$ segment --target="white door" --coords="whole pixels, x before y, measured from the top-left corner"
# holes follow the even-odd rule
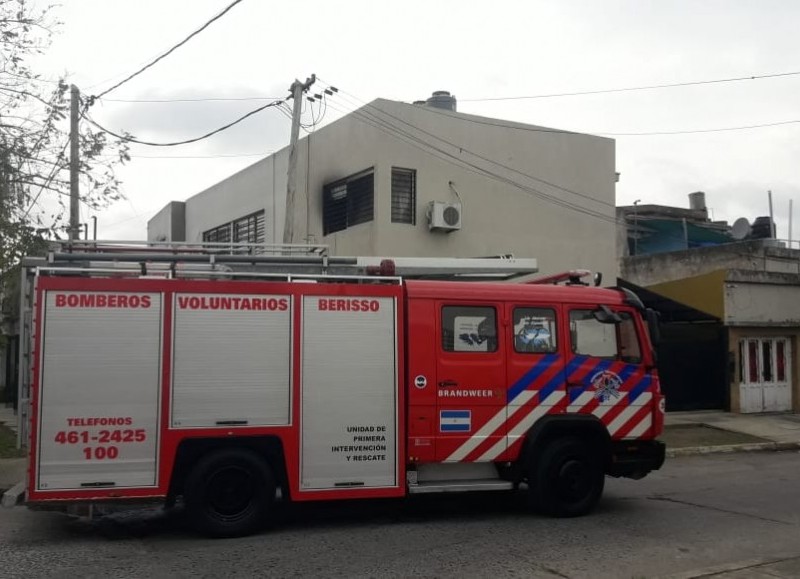
[[[740,409],[742,413],[791,411],[791,356],[790,343],[787,338],[747,338],[740,341]]]

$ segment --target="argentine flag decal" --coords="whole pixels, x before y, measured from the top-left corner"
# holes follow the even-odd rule
[[[440,432],[471,432],[471,410],[442,410],[440,413]]]

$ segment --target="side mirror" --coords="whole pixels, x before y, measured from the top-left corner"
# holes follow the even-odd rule
[[[612,311],[605,305],[600,305],[598,309],[597,309],[592,312],[595,319],[599,322],[603,324],[618,324],[622,322],[622,318],[616,313]]]
[[[595,272],[593,279],[594,285],[595,287],[599,287],[601,285],[602,281],[602,272]]]
[[[658,345],[661,339],[659,320],[660,313],[650,308],[646,308],[645,314],[651,341],[654,347]]]

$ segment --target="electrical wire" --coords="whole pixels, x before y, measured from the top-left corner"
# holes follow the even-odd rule
[[[601,89],[573,92],[554,93],[522,96],[473,98],[460,98],[460,102],[483,102],[513,100],[538,99],[612,93],[651,90],[670,88],[715,84],[784,77],[800,75],[800,71],[782,73],[755,75],[748,76],[664,84],[606,89]],[[249,97],[212,97],[192,99],[114,99],[102,98],[106,101],[111,102],[146,103],[181,102],[228,101],[271,100],[280,97],[258,96]],[[41,80],[47,82],[57,83],[58,81]],[[101,99],[98,95],[95,99]]]
[[[527,178],[567,193],[610,207],[615,207],[615,204],[605,201],[566,187],[557,184],[511,167],[500,162],[465,148],[463,146],[443,138],[414,124],[408,122],[379,108],[367,103],[340,89],[340,92],[353,98],[364,106],[372,109],[379,113],[387,116],[411,128],[437,140],[461,152],[465,152],[477,158]],[[326,85],[331,86],[325,81],[320,79]]]
[[[784,77],[800,75],[800,70],[782,73],[766,74],[727,78],[652,85],[581,91],[519,96],[474,98],[458,99],[464,102],[483,102],[537,99],[615,93],[661,89],[726,83]]]
[[[800,120],[788,120],[769,123],[730,127],[706,129],[701,129],[677,131],[644,132],[624,133],[593,133],[602,136],[650,136],[673,135],[709,133],[746,130],[787,125],[800,123]]]
[[[368,107],[379,109],[366,105],[357,110],[351,111],[344,111],[331,105],[334,110],[348,114],[352,114],[355,119],[370,125],[421,150],[476,174],[510,185],[522,191],[569,210],[602,220],[615,226],[628,225],[629,215],[619,218],[573,204],[551,196],[537,189],[495,173],[458,158],[422,140],[416,143],[407,138],[410,134],[387,122],[383,122],[378,117],[364,111]],[[748,257],[754,259],[764,259],[763,255],[738,252],[743,257]],[[668,233],[665,237],[678,241],[684,241],[685,237]],[[796,263],[794,259],[774,257],[774,259],[784,259],[791,262]],[[389,116],[394,116],[382,111]]]
[[[349,113],[355,118],[428,154],[473,173],[514,187],[550,203],[616,224],[617,220],[612,216],[580,206],[509,178],[491,171],[465,160],[434,145],[364,110],[356,110]],[[334,110],[338,109],[331,105]]]
[[[262,96],[254,96],[252,97],[215,97],[193,98],[157,99],[117,99],[94,97],[98,100],[106,102],[135,103],[155,104],[170,103],[205,102],[230,102],[275,100],[282,97]]]
[[[162,142],[162,143],[140,140],[129,135],[125,135],[109,130],[92,119],[84,109],[81,116],[100,130],[105,132],[123,141],[143,145],[159,147],[170,147],[193,143],[203,140],[228,129],[240,123],[246,119],[270,107],[278,106],[282,101],[274,101],[252,110],[233,121],[221,127],[200,136],[194,138],[171,142]]]
[[[705,129],[693,129],[673,131],[623,132],[609,132],[585,130],[579,131],[546,128],[524,125],[511,121],[496,121],[468,115],[459,115],[459,120],[481,125],[494,126],[518,131],[540,133],[549,133],[584,137],[589,136],[614,137],[653,136],[660,136],[694,134],[748,130],[794,124],[800,123],[800,120],[790,120],[767,123]],[[427,106],[422,106],[418,108],[431,114],[447,116],[452,114],[445,110]]]
[[[130,155],[131,158],[146,159],[205,159],[228,158],[261,157],[265,157],[274,153],[272,152],[262,152],[260,153],[226,154],[214,155],[179,155],[171,156],[167,155],[163,156],[134,155]]]
[[[524,192],[559,206],[600,220],[615,226],[628,225],[628,215],[619,218],[588,209],[553,197],[537,189],[511,179],[507,178],[465,161],[422,141],[416,143],[408,138],[406,133],[387,122],[385,123],[376,117],[372,117],[360,109],[352,111],[343,110],[331,104],[331,108],[345,114],[350,114],[357,120],[373,127],[416,148],[477,175],[510,185]],[[764,259],[763,255],[738,252],[741,256],[756,259]],[[667,233],[666,238],[682,241],[686,239],[682,236]],[[782,259],[796,264],[796,260],[789,258],[769,257],[778,260]]]
[[[40,187],[37,193],[22,216],[20,221],[24,221],[27,217],[34,206],[45,189],[52,182],[59,170],[65,169],[57,162],[55,162],[51,171],[45,181]],[[69,144],[69,139],[67,139],[59,154],[57,156],[57,160],[62,158]]]
[[[235,0],[219,13],[178,43],[150,62],[125,78],[121,81],[91,98],[90,102],[97,99],[101,98],[134,78],[140,74],[147,70],[185,44],[194,37],[201,33],[213,23],[221,18],[234,7],[243,0]]]

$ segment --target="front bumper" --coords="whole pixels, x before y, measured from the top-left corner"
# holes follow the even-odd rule
[[[664,462],[666,446],[663,442],[655,440],[633,440],[629,441],[612,441],[611,454],[606,470],[606,474],[616,477],[624,477],[637,479],[642,478],[651,471],[660,469]]]

